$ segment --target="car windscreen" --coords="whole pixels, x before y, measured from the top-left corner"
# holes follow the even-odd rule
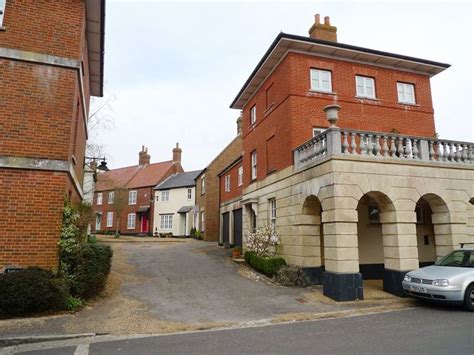
[[[469,250],[456,250],[447,255],[434,264],[438,266],[459,267],[474,267],[474,253]]]

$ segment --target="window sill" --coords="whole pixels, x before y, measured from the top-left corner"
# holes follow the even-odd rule
[[[273,101],[264,111],[264,117],[265,117],[270,113],[272,112],[275,106],[275,104]]]
[[[268,176],[276,172],[278,170],[275,168],[273,170],[272,168],[269,172],[268,170],[266,174]]]
[[[360,96],[355,96],[356,99],[365,100],[376,101],[380,101],[379,99],[374,97],[375,98],[370,97]]]
[[[325,91],[313,89],[309,89],[309,92],[312,93],[324,94],[333,96],[337,95],[337,93],[330,91]]]
[[[7,29],[8,28],[4,26],[0,26],[0,33],[2,31],[6,31]]]
[[[400,105],[406,106],[421,107],[419,104],[414,103],[398,102],[396,102]]]

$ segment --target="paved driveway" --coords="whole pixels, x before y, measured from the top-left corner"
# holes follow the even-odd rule
[[[199,242],[192,240],[169,241],[148,238],[144,239],[120,240],[110,238],[114,253],[112,269],[103,295],[90,303],[81,312],[25,318],[0,320],[0,337],[63,334],[94,333],[99,334],[153,334],[205,329],[232,325],[243,326],[273,322],[344,316],[357,313],[384,311],[390,307],[395,308],[406,307],[399,300],[386,294],[382,298],[377,294],[370,300],[356,302],[336,303],[322,296],[320,286],[305,289],[280,287],[261,278],[255,280],[255,274],[250,278],[241,274],[242,268],[231,261],[224,250],[213,243]]]
[[[302,303],[300,299],[305,290],[275,286],[265,281],[257,281],[241,276],[238,271],[240,267],[225,256],[226,251],[214,244],[201,242],[176,245],[163,248],[155,244],[145,245],[128,245],[126,251],[127,261],[135,266],[137,272],[145,276],[146,281],[138,284],[126,284],[122,287],[124,293],[149,305],[150,312],[162,319],[188,323],[217,322],[236,322],[270,318],[280,314],[318,311],[321,307],[314,304]]]

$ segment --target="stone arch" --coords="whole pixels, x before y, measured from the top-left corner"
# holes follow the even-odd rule
[[[453,249],[455,241],[453,237],[452,220],[451,212],[447,201],[437,194],[433,193],[426,193],[420,197],[417,203],[417,207],[423,204],[429,208],[429,212],[424,212],[426,218],[430,217],[433,228],[433,238],[435,246],[435,259],[439,259]],[[417,225],[420,221],[420,212],[418,212],[417,219]],[[419,244],[417,249],[420,249]],[[422,264],[423,266],[423,260],[421,260]]]
[[[387,195],[379,191],[371,191],[364,194],[360,199],[357,206],[358,217],[357,228],[359,255],[359,265],[360,271],[364,280],[383,279],[384,267],[384,259],[385,255],[384,248],[384,242],[382,224],[382,215],[396,212],[393,202]],[[394,214],[390,219],[395,223],[396,215]]]
[[[304,264],[309,263],[310,267],[303,268],[303,270],[312,283],[317,284],[322,284],[322,276],[324,269],[324,238],[321,220],[322,212],[322,206],[320,200],[314,195],[309,195],[304,200],[301,207],[301,213],[296,221],[296,228],[301,230],[301,243],[306,250],[303,256],[308,259]]]

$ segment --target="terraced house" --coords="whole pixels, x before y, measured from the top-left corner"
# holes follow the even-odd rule
[[[153,227],[154,194],[153,190],[155,186],[171,175],[184,172],[181,165],[181,157],[182,151],[178,144],[172,151],[172,160],[150,164],[151,157],[144,145],[139,153],[139,160],[137,165],[114,169],[99,174],[94,194],[93,207],[95,215],[95,223],[93,230],[97,233],[113,233],[117,231],[122,234],[131,235],[152,235]]]
[[[474,143],[439,139],[436,133],[429,78],[449,68],[448,64],[339,43],[337,39],[337,29],[326,16],[322,24],[317,14],[308,37],[281,33],[277,36],[233,101],[230,107],[243,111],[242,199],[244,231],[273,222],[282,240],[278,252],[289,263],[303,268],[314,283],[323,284],[325,295],[339,301],[363,299],[363,279],[382,279],[385,292],[402,295],[401,282],[406,272],[424,264],[432,263],[461,242],[474,242]]]
[[[90,97],[103,95],[105,0],[41,1],[0,0],[0,211],[0,271],[31,266],[47,268],[56,267],[58,262],[58,242],[61,234],[62,212],[65,196],[78,203],[83,197],[84,160]]]

